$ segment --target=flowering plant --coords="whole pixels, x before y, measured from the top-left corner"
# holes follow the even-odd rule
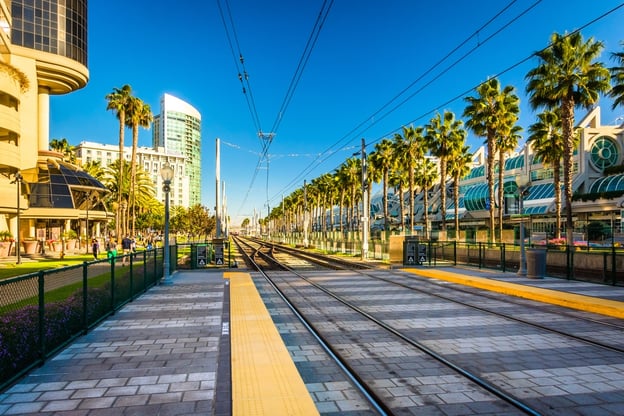
[[[567,241],[566,238],[556,238],[548,240],[548,244],[551,245],[566,245]]]

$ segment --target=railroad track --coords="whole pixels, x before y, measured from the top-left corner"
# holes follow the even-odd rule
[[[591,414],[595,409],[584,412],[563,403],[564,390],[549,393],[535,385],[535,379],[545,383],[558,380],[556,376],[526,377],[527,388],[522,388],[514,378],[522,371],[540,373],[534,368],[518,369],[529,362],[532,354],[543,368],[555,365],[578,367],[579,374],[576,383],[581,386],[592,377],[600,377],[600,366],[624,361],[624,335],[622,321],[582,313],[568,312],[563,308],[491,294],[418,277],[398,271],[378,270],[321,271],[317,269],[303,268],[288,272],[269,270],[265,272],[271,283],[301,314],[306,323],[328,347],[377,406],[388,414],[401,414],[409,412],[443,411],[451,405],[440,398],[450,395],[477,398],[465,406],[479,411],[466,410],[464,414],[569,414]],[[452,337],[447,333],[471,321],[478,322]],[[554,364],[558,349],[559,355],[580,361]],[[424,376],[414,368],[426,368],[432,376]],[[396,398],[393,393],[400,390],[408,393]],[[534,346],[542,346],[544,358],[540,360],[540,352]],[[479,326],[482,334],[469,333]],[[423,387],[422,379],[427,379],[427,389]],[[622,389],[613,388],[621,395]]]

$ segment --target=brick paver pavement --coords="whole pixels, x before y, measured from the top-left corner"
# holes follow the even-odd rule
[[[220,271],[188,271],[175,273],[172,285],[154,287],[138,299],[126,306],[91,332],[73,343],[54,358],[0,395],[0,415],[20,415],[24,414],[78,416],[121,415],[198,415],[215,414],[218,366],[224,338],[229,338],[222,321],[226,285]],[[229,366],[229,350],[223,362]]]

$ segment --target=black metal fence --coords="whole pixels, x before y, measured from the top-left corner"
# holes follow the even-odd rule
[[[43,362],[77,337],[84,334],[104,319],[157,283],[163,275],[163,249],[149,250],[57,269],[42,271],[0,281],[0,391],[29,371]]]
[[[545,250],[545,274],[554,277],[615,285],[624,285],[624,248],[614,247],[565,246],[567,245],[547,246],[527,245],[526,251],[537,248]],[[517,244],[470,243],[433,241],[420,242],[427,245],[428,259],[428,264],[433,265],[447,263],[467,265],[480,268],[494,269],[504,271],[517,271],[520,265],[521,251]]]

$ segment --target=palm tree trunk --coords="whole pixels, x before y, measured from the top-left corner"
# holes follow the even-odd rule
[[[503,207],[504,183],[503,184],[504,177],[504,153],[501,147],[499,151],[499,174],[498,182],[499,184],[497,201],[498,199],[498,222],[499,238],[502,243],[503,227]]]
[[[404,233],[405,231],[404,204],[404,191],[403,187],[399,187],[399,199],[400,211],[401,227],[403,231]]]
[[[574,133],[573,129],[574,115],[574,102],[573,98],[568,98],[563,100],[562,107],[562,131],[564,139],[564,181],[565,191],[566,213],[566,227],[567,245],[571,246],[573,243],[573,223],[572,200],[572,182]]]
[[[489,236],[488,241],[492,243],[495,242],[495,224],[494,207],[495,207],[494,198],[494,137],[493,133],[488,132],[487,147],[487,174],[488,188],[489,210]]]
[[[413,228],[414,210],[414,167],[410,165],[409,178],[409,193],[410,197],[409,206],[409,221],[408,219],[409,233],[406,234],[411,236]]]
[[[441,179],[440,178],[441,199],[441,216],[442,222],[441,226],[443,231],[446,231],[446,158],[440,158],[440,173]]]
[[[425,240],[429,240],[429,233],[428,226],[429,222],[428,209],[428,188],[423,188],[423,189],[424,217],[424,232]]]
[[[131,235],[135,237],[136,207],[136,163],[138,143],[138,128],[139,126],[135,124],[132,128],[133,138],[132,150],[131,159],[131,188],[130,203],[132,208]]]
[[[121,216],[123,196],[122,187],[123,181],[124,141],[125,115],[125,112],[122,108],[119,112],[119,173],[118,196],[117,216],[116,223],[116,235],[117,243],[120,244],[121,242],[121,233],[122,231]]]
[[[555,233],[554,238],[561,238],[561,189],[560,166],[560,161],[557,161],[554,166],[553,170],[554,176],[553,182],[555,202]]]
[[[459,208],[459,184],[460,180],[459,176],[454,176],[454,187],[453,191],[454,197],[454,211],[455,233],[455,241],[459,243],[459,220],[458,216]]]

